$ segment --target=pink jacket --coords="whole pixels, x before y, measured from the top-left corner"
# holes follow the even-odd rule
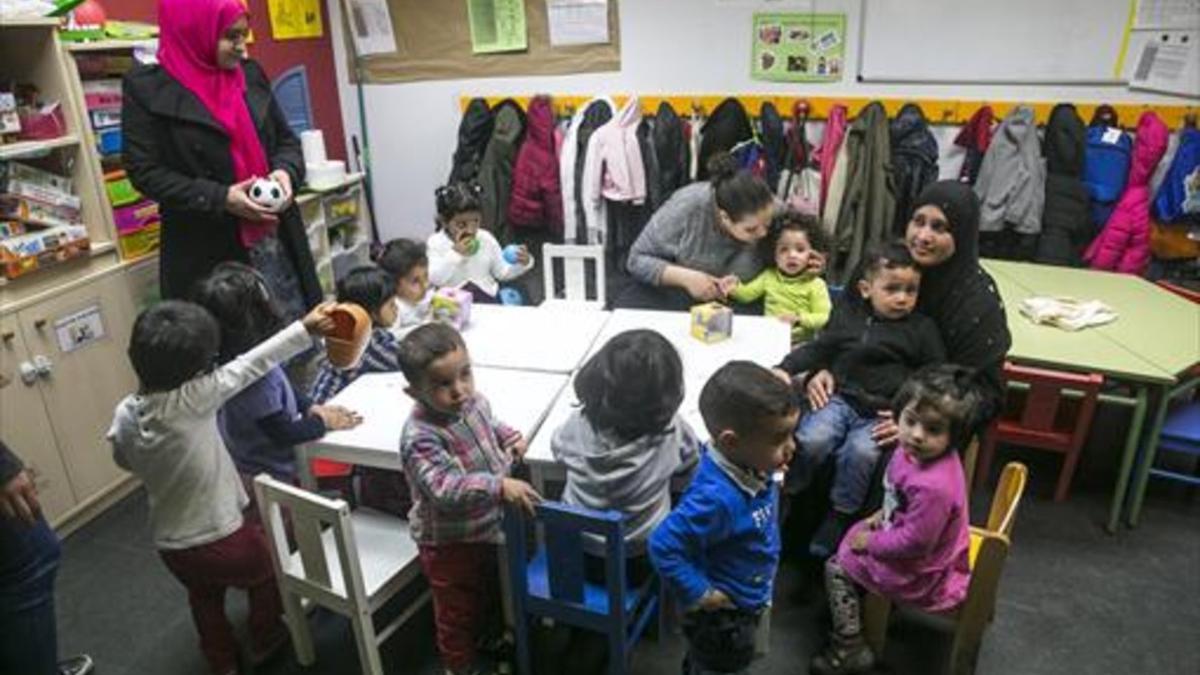
[[[951,451],[927,463],[914,459],[904,447],[896,447],[886,469],[883,515],[879,529],[870,531],[865,552],[855,552],[849,547],[856,533],[868,526],[865,520],[854,525],[843,539],[837,553],[837,562],[855,582],[884,597],[928,611],[939,612],[954,608],[964,600],[970,580],[969,557],[969,518],[963,468],[957,452]]]
[[[596,130],[589,140],[582,179],[581,195],[585,205],[585,213],[591,215],[597,211],[589,207],[604,199],[642,204],[647,194],[646,179],[642,155],[637,136],[637,131],[642,119],[640,100],[633,95],[614,118]],[[588,222],[589,229],[603,231],[605,224]]]
[[[1130,172],[1126,186],[1104,228],[1086,250],[1084,258],[1092,268],[1140,275],[1145,269],[1150,259],[1150,206],[1152,197],[1148,183],[1168,146],[1169,129],[1154,112],[1144,112],[1139,120],[1133,147]]]
[[[844,138],[848,124],[846,106],[837,103],[830,111],[820,146],[814,153],[814,158],[819,162],[821,178],[820,203],[820,212],[824,213],[829,188],[838,153]]]
[[[539,96],[530,101],[527,112],[526,135],[517,155],[513,170],[511,194],[507,214],[509,223],[515,227],[544,229],[557,233],[562,231],[563,215],[562,197],[559,182],[559,166],[554,135],[555,127],[549,97]]]

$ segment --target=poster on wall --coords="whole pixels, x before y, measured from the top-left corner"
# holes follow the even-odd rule
[[[274,39],[281,40],[316,38],[324,35],[319,0],[268,0],[269,18]]]
[[[584,44],[604,44],[610,41],[608,26],[608,0],[547,0],[547,11],[550,41],[551,46],[560,46]]]
[[[504,52],[523,51],[527,49],[527,30],[524,0],[467,0],[472,51],[477,54]]]
[[[832,82],[841,80],[845,69],[845,14],[785,13],[754,13],[753,24],[751,78],[759,80],[793,82]]]
[[[397,51],[397,43],[394,32],[389,7],[386,0],[346,0],[349,7],[351,33],[357,54],[363,56],[378,54],[390,54]]]

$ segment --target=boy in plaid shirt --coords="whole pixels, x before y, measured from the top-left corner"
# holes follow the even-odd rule
[[[460,334],[448,325],[433,323],[415,328],[399,345],[400,366],[408,382],[406,391],[417,403],[402,432],[400,452],[404,471],[414,502],[409,515],[410,530],[419,547],[421,565],[430,584],[433,599],[438,648],[449,675],[477,673],[477,640],[483,636],[488,618],[498,618],[498,583],[497,546],[501,538],[502,503],[511,503],[531,512],[540,495],[527,483],[506,476],[512,461],[523,456],[527,445],[520,432],[496,420],[485,397],[475,392],[469,355]]]

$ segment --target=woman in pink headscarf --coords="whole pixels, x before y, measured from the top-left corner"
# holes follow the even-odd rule
[[[135,187],[159,203],[162,216],[161,276],[163,297],[186,298],[195,281],[207,275],[216,264],[230,260],[248,262],[261,272],[287,317],[298,317],[322,297],[301,219],[290,197],[304,179],[304,165],[299,142],[272,96],[270,82],[259,64],[247,58],[245,44],[249,29],[247,11],[241,0],[159,0],[160,42],[157,65],[139,66],[125,76],[123,122],[125,166]],[[273,212],[255,203],[248,195],[249,184],[259,177],[272,177],[284,187],[286,206]]]

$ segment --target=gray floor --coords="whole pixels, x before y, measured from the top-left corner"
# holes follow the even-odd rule
[[[1035,459],[1030,463],[1034,479],[1016,527],[1014,548],[1003,580],[995,623],[986,637],[979,672],[1024,674],[1114,673],[1194,674],[1200,672],[1200,515],[1195,494],[1180,486],[1154,486],[1141,527],[1110,538],[1099,526],[1106,514],[1106,479],[1089,481],[1084,473],[1068,503],[1055,504],[1048,500],[1056,465]],[[202,675],[207,672],[196,644],[183,590],[168,574],[151,547],[145,522],[146,501],[139,492],[67,540],[57,593],[62,653],[88,652],[96,659],[98,675]],[[800,675],[822,640],[825,613],[821,595],[794,565],[785,565],[779,576],[770,655],[756,666],[755,672]],[[312,669],[300,669],[289,652],[258,673],[354,674],[359,672],[348,625],[339,618],[315,615],[318,662]],[[933,673],[944,656],[946,641],[939,632],[909,623],[897,623],[891,628],[886,673]],[[437,674],[432,646],[432,619],[426,611],[384,646],[387,673]],[[634,658],[635,673],[677,673],[683,645],[677,637],[642,642]],[[230,613],[236,619],[245,618],[243,598],[231,592]],[[976,495],[975,514],[981,518],[988,498]]]

